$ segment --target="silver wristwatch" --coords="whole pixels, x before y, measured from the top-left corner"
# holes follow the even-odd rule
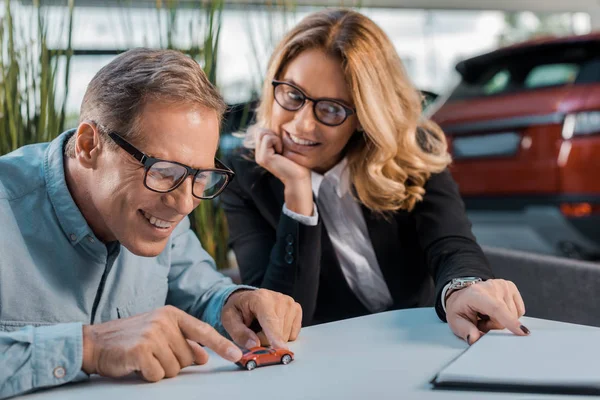
[[[445,301],[451,293],[455,291],[460,290],[479,282],[482,282],[482,279],[477,277],[463,277],[461,278],[454,278],[450,283],[447,288],[444,298]]]

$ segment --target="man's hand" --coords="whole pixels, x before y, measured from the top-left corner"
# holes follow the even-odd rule
[[[301,306],[290,297],[276,292],[264,289],[256,290],[242,290],[232,293],[222,310],[222,323],[224,327],[236,343],[247,348],[258,346],[262,342],[276,348],[287,348],[286,342],[296,340],[301,328],[302,314]],[[256,317],[262,328],[263,340],[249,328]]]
[[[478,340],[481,335],[492,329],[507,329],[517,335],[523,336],[529,334],[529,330],[519,322],[519,318],[525,314],[525,308],[523,300],[516,286],[512,282],[500,279],[493,279],[474,284],[464,289],[459,290],[450,294],[446,301],[446,315],[449,326],[456,335],[472,344]]]
[[[144,379],[152,382],[175,376],[184,368],[193,364],[205,364],[208,360],[208,354],[199,344],[206,346],[227,360],[237,362],[242,356],[240,349],[221,335],[211,326],[172,306],[166,306],[157,310],[125,319],[115,320],[96,325],[83,326],[83,371],[89,374],[98,374],[109,377],[120,377],[138,371]]]

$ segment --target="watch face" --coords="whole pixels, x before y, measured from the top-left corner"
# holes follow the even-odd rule
[[[457,278],[453,280],[452,287],[455,288],[463,288],[472,284],[478,282],[482,281],[481,278],[475,277],[467,277],[465,278]]]

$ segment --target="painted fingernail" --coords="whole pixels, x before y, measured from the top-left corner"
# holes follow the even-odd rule
[[[530,333],[530,330],[523,325],[520,325],[520,329],[527,335],[531,334]]]
[[[245,347],[248,349],[250,349],[254,347],[257,347],[258,345],[256,341],[252,339],[249,339],[246,343]]]
[[[226,354],[227,358],[231,361],[238,361],[241,357],[242,355],[241,350],[236,347],[229,347],[226,352]]]
[[[469,344],[470,346],[470,334],[468,334],[466,340],[468,345]]]

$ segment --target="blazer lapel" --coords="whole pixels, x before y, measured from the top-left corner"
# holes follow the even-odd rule
[[[322,224],[321,243],[320,278],[319,296],[320,306],[324,315],[337,315],[339,319],[349,318],[369,314],[369,312],[352,291],[345,278],[340,265],[335,251],[329,237],[325,224]],[[322,322],[328,322],[325,318]]]
[[[399,259],[398,226],[395,218],[395,214],[387,218],[373,213],[361,203],[361,207],[365,220],[370,239],[381,271],[395,304],[402,298],[402,283],[400,278],[402,265]]]

